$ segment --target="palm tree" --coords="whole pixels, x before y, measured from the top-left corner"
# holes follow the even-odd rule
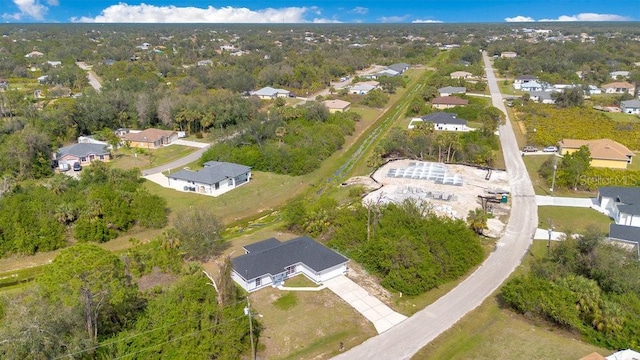
[[[477,208],[469,211],[467,218],[467,222],[475,233],[479,235],[483,234],[483,230],[488,228],[487,225],[488,215],[482,208]]]

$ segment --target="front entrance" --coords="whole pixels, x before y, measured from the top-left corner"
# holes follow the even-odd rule
[[[272,280],[273,286],[279,286],[283,284],[287,276],[286,273],[282,273],[272,276]]]

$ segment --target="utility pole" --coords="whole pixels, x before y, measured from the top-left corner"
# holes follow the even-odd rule
[[[555,152],[554,154],[554,158],[553,173],[552,184],[550,189],[551,193],[553,193],[555,184],[555,181],[557,169],[557,160],[558,156]]]
[[[548,258],[550,255],[551,241],[552,233],[553,229],[552,222],[551,218],[548,218],[548,243],[547,247],[548,253]]]
[[[255,354],[256,356],[255,350],[253,333],[252,318],[251,310],[250,305],[249,298],[247,295],[247,307],[245,307],[244,311],[245,315],[248,315],[249,319],[250,331],[251,351],[251,359],[254,360],[256,359]]]

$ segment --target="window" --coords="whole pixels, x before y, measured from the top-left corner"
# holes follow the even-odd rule
[[[295,270],[295,265],[290,266],[285,268],[286,272],[287,277],[288,276],[294,274]]]
[[[255,281],[255,285],[256,287],[261,286],[261,278],[257,278]]]
[[[219,190],[220,186],[220,185],[219,181],[218,183],[215,183],[215,190]]]
[[[99,158],[100,160],[104,160],[104,155],[100,155]]]
[[[80,160],[82,162],[86,162],[87,161],[86,157],[81,157]]]
[[[229,179],[228,184],[228,186],[233,186],[233,179]]]

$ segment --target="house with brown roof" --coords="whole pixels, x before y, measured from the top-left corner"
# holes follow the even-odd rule
[[[168,130],[163,130],[151,128],[141,131],[136,131],[132,130],[123,134],[122,138],[124,142],[128,143],[129,146],[133,147],[151,149],[156,149],[162,146],[168,145],[179,139],[177,132]]]
[[[455,71],[450,74],[450,78],[453,79],[465,79],[472,78],[473,76],[473,74],[469,72],[465,71]]]
[[[633,84],[626,82],[611,82],[613,83],[604,84],[602,87],[603,92],[607,94],[622,94],[626,93],[633,94],[635,87]]]
[[[443,96],[441,97],[437,97],[432,100],[432,107],[436,109],[445,109],[452,108],[458,106],[464,106],[468,105],[468,100],[464,99],[454,96]]]
[[[338,99],[334,99],[336,100],[326,100],[322,102],[324,106],[328,109],[330,113],[343,112],[345,112],[349,110],[350,106],[350,102]]]
[[[632,163],[632,157],[636,155],[625,146],[615,141],[608,139],[586,140],[568,139],[564,139],[559,143],[560,147],[559,153],[562,155],[570,154],[578,150],[583,146],[587,146],[591,154],[591,160],[590,165],[594,167],[600,167],[620,169],[626,169],[628,165]]]

